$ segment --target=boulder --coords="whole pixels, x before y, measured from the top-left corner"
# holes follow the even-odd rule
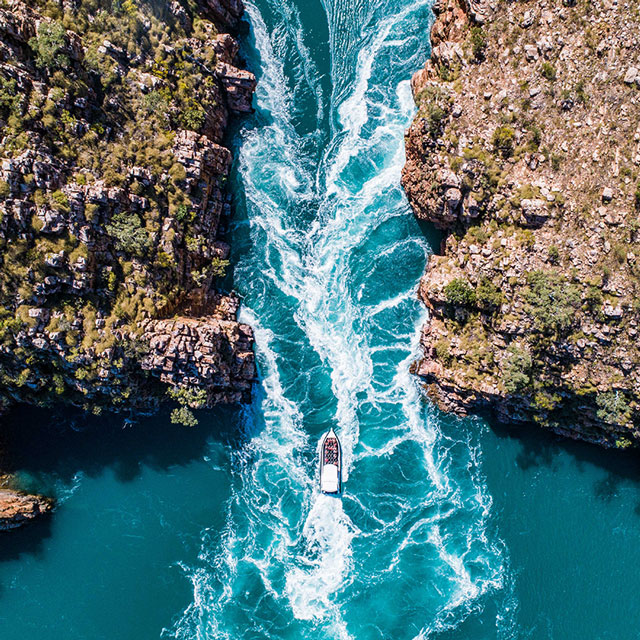
[[[253,111],[252,104],[252,99],[256,86],[256,79],[254,74],[248,71],[239,69],[232,65],[222,62],[216,65],[216,72],[221,81],[226,93],[227,101],[230,110],[237,113],[249,113]]]
[[[522,214],[520,222],[525,226],[534,227],[542,226],[549,219],[549,213],[546,202],[541,199],[537,198],[535,199],[523,199],[521,202],[521,210]]]
[[[631,85],[635,83],[639,76],[639,70],[635,67],[630,67],[627,71],[624,77],[624,82],[629,85]]]
[[[239,22],[244,10],[242,0],[200,0],[199,4],[206,15],[213,21],[224,26],[234,29],[238,26]]]

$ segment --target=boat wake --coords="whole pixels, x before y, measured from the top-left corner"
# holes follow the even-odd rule
[[[423,401],[409,371],[425,316],[414,294],[430,248],[411,215],[399,184],[404,155],[403,136],[414,110],[408,78],[426,59],[430,0],[323,0],[331,63],[328,76],[319,66],[323,58],[309,48],[310,28],[294,0],[255,0],[246,7],[252,33],[246,55],[259,74],[256,115],[240,134],[236,188],[245,194],[246,219],[234,229],[233,246],[240,259],[235,269],[236,286],[244,296],[243,320],[255,327],[260,380],[255,399],[244,415],[245,444],[234,453],[232,488],[224,533],[204,531],[199,561],[185,570],[193,583],[193,600],[165,638],[427,638],[459,626],[474,612],[483,611],[487,596],[503,593],[487,637],[508,638],[513,597],[506,580],[506,554],[490,522],[491,501],[479,470],[479,451],[467,428],[452,429]],[[344,496],[324,496],[318,488],[315,442],[333,426],[342,441]]]

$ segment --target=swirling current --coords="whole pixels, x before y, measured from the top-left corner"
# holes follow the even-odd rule
[[[408,79],[427,57],[430,0],[324,1],[326,39],[313,50],[306,44],[320,27],[303,23],[303,7],[292,0],[266,0],[246,6],[252,34],[247,49],[250,67],[259,69],[256,116],[239,131],[237,187],[245,195],[246,217],[234,234],[233,245],[241,254],[235,272],[237,287],[244,297],[243,319],[255,327],[262,386],[244,421],[250,439],[234,458],[232,492],[224,535],[204,536],[199,565],[192,573],[194,600],[171,633],[177,638],[425,638],[455,622],[489,593],[503,587],[505,558],[500,541],[486,530],[491,500],[475,470],[474,450],[444,438],[409,373],[424,312],[416,298],[416,286],[429,252],[429,244],[412,218],[399,181],[404,156],[403,135],[415,111]],[[340,500],[319,493],[315,473],[315,442],[332,425],[342,440],[346,466],[344,495]]]

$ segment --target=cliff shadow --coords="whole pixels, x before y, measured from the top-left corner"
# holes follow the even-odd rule
[[[0,563],[7,561],[17,560],[24,555],[28,555],[41,556],[44,552],[44,542],[52,536],[52,514],[46,514],[40,518],[20,528],[12,530],[0,532]],[[3,586],[0,582],[0,597],[2,597],[2,590]]]
[[[415,219],[419,228],[421,233],[427,241],[432,253],[438,255],[443,255],[443,243],[446,239],[448,235],[447,233],[436,228],[434,224],[429,221],[423,220],[416,217]]]
[[[568,454],[578,470],[584,473],[590,465],[603,470],[605,475],[593,484],[593,492],[596,497],[607,502],[613,500],[619,493],[621,486],[626,483],[632,483],[640,488],[640,456],[638,450],[627,450],[607,449],[598,445],[565,437],[532,424],[516,425],[503,423],[491,416],[481,417],[500,441],[515,441],[519,446],[519,450],[515,457],[516,466],[525,471],[537,467],[553,468],[561,452]],[[640,517],[640,494],[634,510]]]
[[[196,412],[200,423],[194,427],[172,424],[167,409],[150,416],[137,416],[134,422],[122,415],[112,414],[96,417],[65,407],[45,409],[19,405],[3,418],[0,428],[0,447],[3,451],[3,471],[34,479],[21,489],[46,494],[49,482],[59,480],[69,484],[78,472],[91,476],[99,475],[105,468],[111,468],[121,482],[127,482],[137,478],[145,466],[157,470],[167,470],[172,467],[185,465],[206,455],[211,440],[225,442],[235,449],[244,437],[241,428],[241,407],[223,407]]]

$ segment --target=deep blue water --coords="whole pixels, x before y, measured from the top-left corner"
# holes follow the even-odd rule
[[[557,440],[541,432],[492,429],[479,420],[445,417],[421,398],[417,382],[408,373],[425,313],[415,296],[416,285],[437,237],[414,221],[398,182],[404,157],[403,134],[414,113],[408,79],[427,59],[431,0],[256,0],[247,3],[248,32],[242,51],[259,78],[255,115],[236,124],[234,184],[237,201],[231,240],[234,250],[233,286],[243,297],[242,317],[256,328],[260,381],[251,407],[203,412],[197,429],[172,426],[163,413],[124,430],[116,418],[69,426],[69,417],[21,409],[10,418],[5,439],[26,486],[58,495],[60,506],[52,520],[0,539],[0,640],[90,640],[315,638],[365,639],[630,639],[639,637],[640,497],[636,459]],[[340,432],[348,471],[342,499],[319,495],[315,467],[317,439],[331,425]]]

